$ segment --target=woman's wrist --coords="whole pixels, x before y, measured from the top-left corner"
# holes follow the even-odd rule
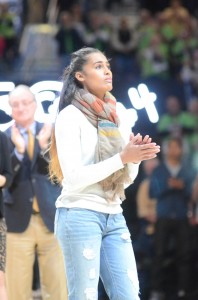
[[[123,153],[123,151],[119,153],[120,155],[121,160],[124,166],[127,162]]]

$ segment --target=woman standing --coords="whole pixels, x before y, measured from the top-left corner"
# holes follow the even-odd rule
[[[6,247],[6,228],[5,221],[3,217],[3,199],[2,188],[9,185],[11,183],[12,175],[10,158],[9,153],[8,141],[6,135],[2,132],[0,130],[0,299],[3,300],[7,300],[7,296],[5,282],[5,269]]]
[[[50,173],[52,178],[57,179],[62,185],[62,192],[56,203],[57,210],[55,221],[55,232],[60,243],[64,257],[68,283],[68,300],[98,299],[97,290],[100,275],[107,293],[110,299],[135,300],[139,299],[139,286],[135,260],[129,232],[122,213],[121,202],[125,199],[124,190],[134,180],[137,175],[140,161],[152,158],[160,151],[158,146],[147,136],[143,140],[140,134],[134,136],[130,131],[126,132],[126,124],[120,124],[115,98],[111,95],[112,85],[112,74],[109,62],[103,53],[96,49],[90,48],[83,48],[73,53],[70,65],[66,68],[63,79],[63,86],[59,106],[59,112],[55,125],[55,134],[52,138],[50,153],[51,157]]]

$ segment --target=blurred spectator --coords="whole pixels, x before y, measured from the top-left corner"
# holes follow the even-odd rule
[[[180,77],[183,83],[184,87],[186,102],[192,101],[190,100],[198,95],[198,48],[195,44],[195,49],[192,49],[190,53],[187,55],[186,56],[183,62],[180,73]],[[195,39],[196,44],[197,44],[197,38]]]
[[[164,41],[167,45],[168,50],[169,70],[173,77],[179,74],[183,61],[185,55],[185,51],[188,46],[187,40],[189,36],[191,25],[191,19],[187,9],[182,6],[180,0],[171,0],[170,6],[161,12],[158,16],[158,21],[160,34],[161,34]]]
[[[58,53],[60,57],[61,60],[60,65],[61,63],[61,68],[63,68],[69,63],[70,59],[70,54],[83,46],[83,41],[78,31],[75,27],[72,19],[72,15],[68,12],[65,11],[60,14],[60,25],[57,33],[55,36],[56,41],[57,39],[58,47]]]
[[[115,72],[119,73],[117,74],[122,74],[122,76],[126,76],[130,74],[137,74],[136,54],[137,42],[137,36],[131,24],[130,23],[129,18],[125,16],[121,16],[117,24],[114,26],[112,34],[110,38],[110,45],[112,53],[115,59],[115,65],[116,69]]]
[[[168,46],[171,41],[176,41],[174,40],[178,37],[174,31],[174,30],[170,23],[168,22],[163,14],[164,13],[158,13],[157,15],[156,13],[155,19],[157,23],[158,32],[160,33],[163,40],[167,45]]]
[[[170,242],[172,239],[174,247],[175,259],[177,267],[177,278],[176,289],[178,299],[185,299],[189,286],[190,267],[189,260],[190,249],[189,232],[189,223],[188,218],[189,204],[192,194],[192,185],[195,178],[195,174],[191,165],[187,165],[183,163],[183,144],[181,139],[172,137],[165,144],[163,156],[163,162],[152,172],[150,184],[150,197],[157,199],[157,221],[155,231],[155,241],[154,245],[155,249],[155,254],[153,264],[152,292],[151,295],[150,300],[157,300],[168,299],[165,296],[164,280],[165,268],[167,257],[167,250],[170,249]]]
[[[43,152],[47,149],[51,132],[51,125],[39,123],[34,120],[34,116],[37,106],[34,96],[27,86],[21,85],[15,88],[9,95],[9,102],[11,107],[13,120],[15,121],[12,127],[8,128],[5,133],[10,137],[11,155],[11,159],[13,174],[13,180],[11,186],[5,190],[4,197],[5,218],[8,232],[7,235],[7,249],[6,280],[9,300],[23,300],[32,299],[33,267],[36,253],[38,258],[41,286],[42,300],[52,299],[63,300],[67,299],[64,265],[62,254],[54,234],[55,201],[60,192],[58,185],[52,185],[48,177],[48,158],[44,156]]]
[[[183,139],[184,147],[184,152],[186,156],[186,160],[187,159],[190,152],[191,146],[192,135],[194,131],[194,121],[191,116],[190,113],[182,109],[182,106],[179,98],[175,96],[171,95],[166,99],[166,112],[161,116],[157,125],[157,128],[159,136],[160,137],[162,142],[168,138],[171,137],[178,137]]]
[[[137,48],[138,52],[141,51],[143,50],[141,49],[146,49],[150,44],[151,39],[153,38],[158,31],[158,28],[156,20],[153,17],[149,10],[143,9],[141,9],[139,14],[139,18],[136,27],[135,25],[135,29],[138,39],[137,44]]]
[[[198,43],[198,39],[194,36],[193,35],[193,31],[192,33],[191,29],[186,29],[186,30],[182,32],[180,36],[173,40],[172,40],[168,43],[169,51],[169,66],[170,72],[175,78],[179,77],[183,65],[192,55],[192,54],[196,48],[197,50]]]
[[[0,299],[3,300],[7,300],[6,284],[5,279],[5,275],[6,253],[6,227],[3,210],[3,198],[2,189],[11,185],[12,175],[11,163],[9,155],[8,156],[9,151],[8,140],[6,136],[3,132],[0,131]]]
[[[179,0],[171,0],[170,2],[170,6],[162,11],[162,14],[166,22],[170,24],[173,30],[175,36],[180,36],[182,32],[183,32],[190,21],[190,16],[188,11],[183,5],[182,7],[182,2]]]
[[[165,78],[169,76],[168,55],[168,48],[166,44],[163,41],[160,35],[161,34],[155,34],[151,39],[149,45],[141,51],[139,51],[138,56],[139,63],[141,67],[141,75],[143,78],[148,77],[152,77],[156,76],[160,78]]]
[[[78,1],[74,1],[71,6],[69,10],[69,11],[72,15],[72,19],[74,23],[83,23],[85,22],[85,18],[82,3],[81,5]]]
[[[139,232],[133,244],[138,267],[140,281],[141,299],[148,299],[149,289],[150,291],[150,285],[151,267],[153,255],[153,245],[154,225],[156,221],[156,199],[151,199],[149,193],[150,178],[152,174],[154,169],[159,165],[159,158],[154,158],[154,159],[143,162],[143,168],[144,178],[140,184],[138,188],[136,197],[137,207],[137,212],[139,227]]]
[[[109,47],[109,41],[111,30],[110,24],[107,24],[107,22],[102,22],[106,19],[104,18],[103,20],[103,15],[102,13],[98,13],[98,11],[92,10],[87,15],[87,19],[86,26],[83,38],[84,40],[85,45],[88,46],[96,48],[103,52],[108,53]]]
[[[0,60],[2,59],[5,63],[10,65],[13,61],[17,54],[17,34],[15,26],[15,15],[9,11],[9,5],[6,3],[0,3]]]
[[[155,223],[156,219],[156,202],[155,200],[150,198],[149,192],[150,178],[152,174],[154,169],[159,165],[159,161],[158,157],[148,161],[143,162],[143,170],[145,178],[143,180],[140,184],[138,189],[136,198],[137,204],[137,214],[139,219],[143,221],[144,225],[143,227],[148,234],[152,234],[153,232],[153,223]]]
[[[194,98],[193,100],[192,98],[188,106],[188,111],[190,114],[192,120],[193,126],[193,132],[191,136],[191,151],[190,155],[192,164],[197,171],[198,173],[198,98]]]
[[[36,24],[45,23],[46,19],[46,13],[49,1],[50,0],[41,0],[43,1],[37,0],[26,0],[27,10],[27,17],[25,21],[26,23],[31,24]]]

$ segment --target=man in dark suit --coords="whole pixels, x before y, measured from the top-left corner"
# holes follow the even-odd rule
[[[6,250],[6,231],[5,220],[3,214],[3,196],[2,192],[3,188],[7,187],[11,184],[12,176],[12,172],[10,158],[8,154],[9,152],[8,140],[5,134],[1,131],[0,132],[0,299],[3,300],[7,300],[7,296],[5,280],[5,272]]]
[[[60,192],[59,187],[49,181],[48,174],[48,162],[43,153],[47,149],[51,132],[51,125],[38,123],[34,119],[37,104],[34,96],[28,87],[23,85],[19,85],[9,94],[9,101],[12,111],[12,117],[15,122],[6,132],[10,138],[12,146],[11,158],[13,173],[13,180],[11,186],[5,190],[5,196],[4,200],[6,224],[8,229],[7,240],[7,261],[6,270],[8,294],[9,300],[23,300],[32,299],[32,289],[33,267],[36,253],[37,254],[39,266],[42,296],[42,299],[61,300],[67,299],[67,295],[62,254],[56,239],[53,233],[54,229],[55,203],[56,199]]]

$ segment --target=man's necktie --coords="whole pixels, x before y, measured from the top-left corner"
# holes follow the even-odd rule
[[[29,128],[28,131],[28,142],[27,149],[28,155],[31,161],[33,159],[34,149],[34,144],[35,140],[34,135],[33,135],[31,130]],[[37,200],[35,196],[34,195],[33,202],[33,211],[35,212],[39,212],[39,208]]]

